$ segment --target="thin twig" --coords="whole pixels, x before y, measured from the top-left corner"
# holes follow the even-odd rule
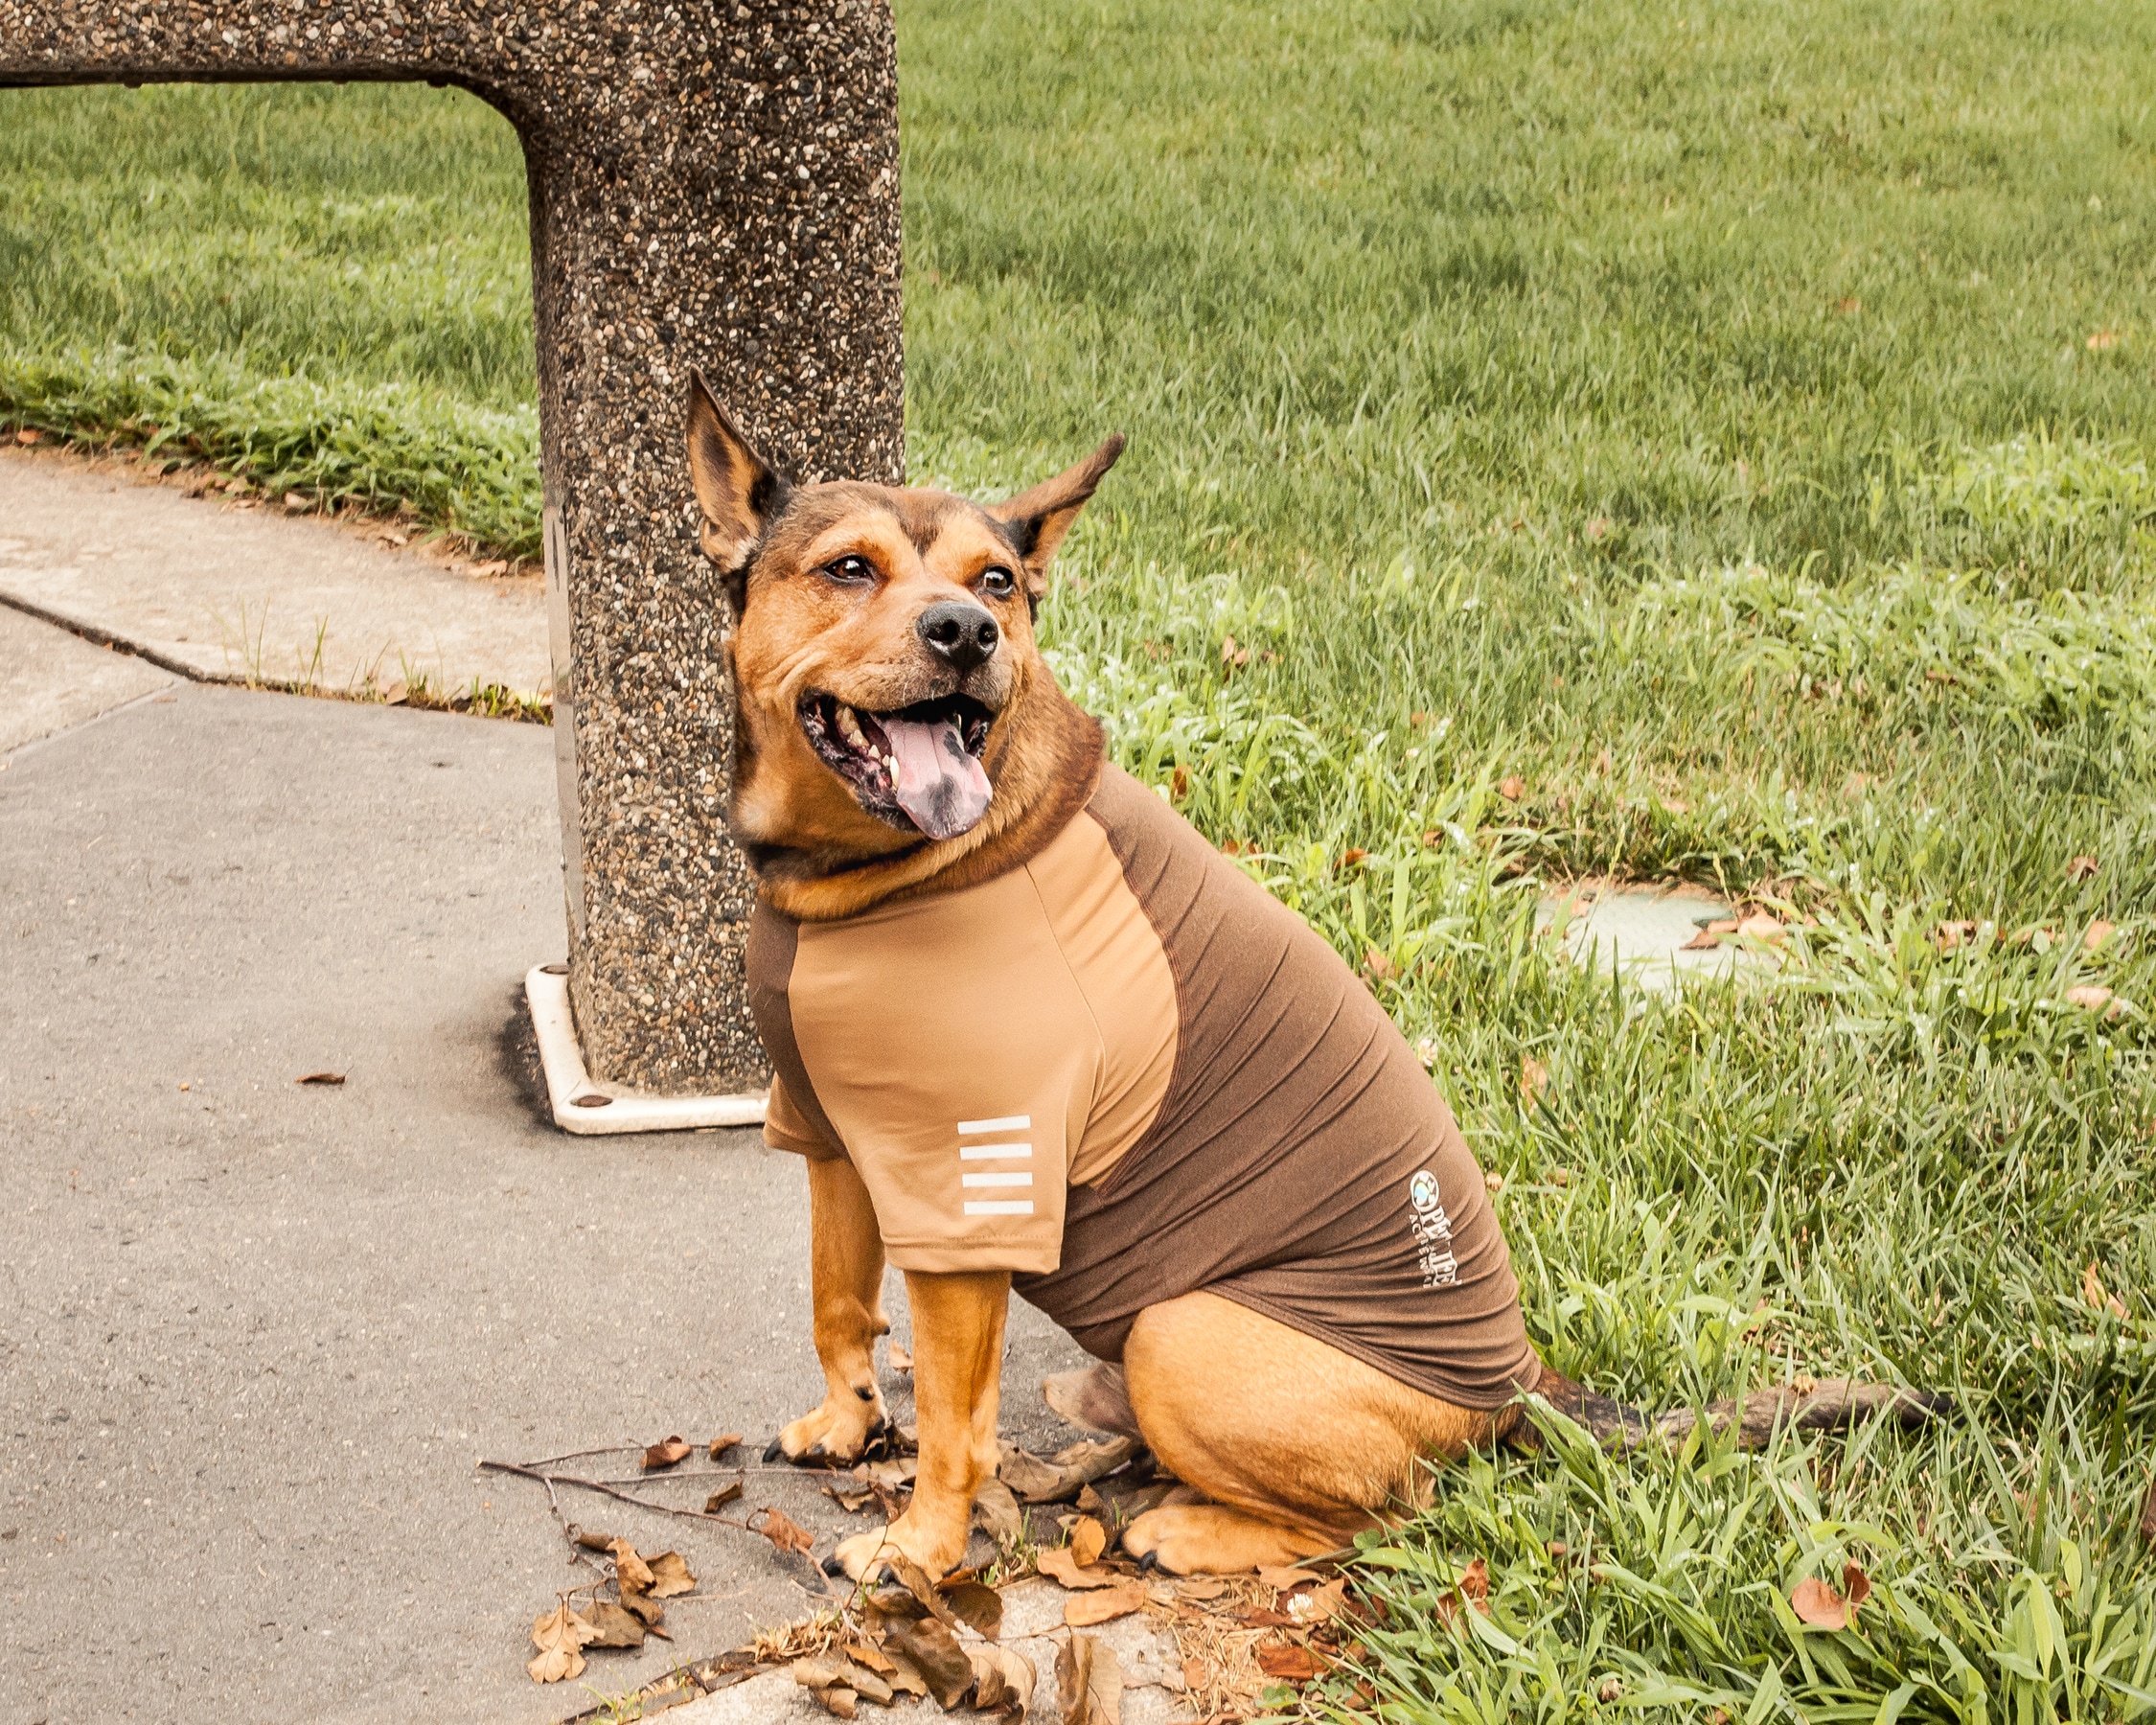
[[[744,1519],[656,1504],[635,1497],[599,1481],[561,1474],[550,1474],[539,1468],[522,1464],[481,1460],[477,1464],[482,1470],[500,1472],[534,1479],[551,1486],[557,1484],[590,1490],[630,1505],[658,1513],[733,1527],[745,1531],[756,1532]]]

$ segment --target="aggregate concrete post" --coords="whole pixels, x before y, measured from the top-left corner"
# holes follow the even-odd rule
[[[688,366],[699,362],[754,436],[797,478],[902,479],[899,173],[894,41],[888,1],[541,0],[0,0],[0,86],[162,81],[422,80],[464,87],[504,113],[522,139],[528,170],[544,478],[544,544],[553,637],[571,994],[588,1073],[598,1081],[660,1093],[719,1094],[761,1088],[768,1070],[746,1012],[743,951],[753,886],[723,828],[732,723],[719,643],[728,619],[698,543],[680,426]]]

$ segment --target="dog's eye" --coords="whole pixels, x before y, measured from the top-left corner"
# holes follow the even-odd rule
[[[857,584],[872,582],[875,576],[874,568],[862,557],[849,554],[825,566],[823,571],[829,578],[843,584]]]
[[[989,567],[980,578],[981,587],[992,596],[1000,597],[1007,596],[1014,590],[1016,583],[1013,573],[1000,565]]]

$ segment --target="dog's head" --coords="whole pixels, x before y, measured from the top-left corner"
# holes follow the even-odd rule
[[[843,482],[792,487],[749,444],[699,375],[692,380],[688,416],[688,460],[702,517],[701,546],[722,576],[738,622],[730,642],[737,712],[731,826],[767,886],[814,883],[901,858],[905,882],[924,880],[1011,827],[1055,773],[1047,752],[1068,748],[1070,710],[1039,656],[1033,622],[1055,551],[1124,445],[1119,435],[1057,477],[988,509],[946,493]],[[870,898],[906,883],[886,877]]]

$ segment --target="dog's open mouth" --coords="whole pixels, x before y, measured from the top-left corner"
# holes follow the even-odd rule
[[[818,757],[850,785],[863,808],[897,826],[915,828],[936,840],[957,837],[977,823],[991,802],[992,788],[979,759],[995,715],[980,702],[956,694],[878,714],[853,707],[827,693],[812,692],[802,697],[797,708],[803,731]]]

